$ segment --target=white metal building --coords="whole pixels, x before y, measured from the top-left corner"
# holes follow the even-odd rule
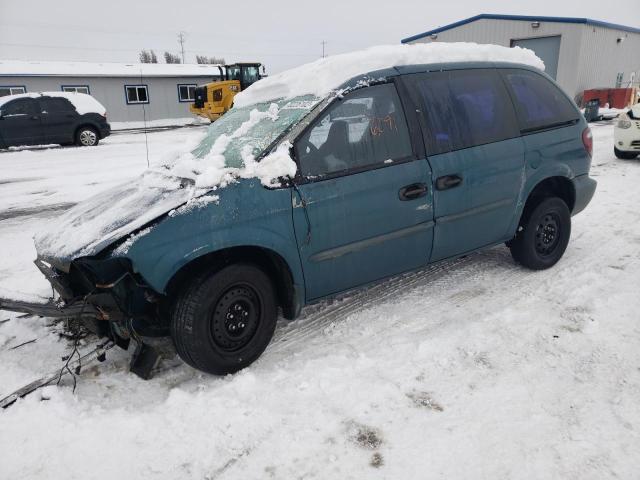
[[[544,61],[547,73],[555,79],[572,96],[579,97],[585,89],[639,86],[640,77],[640,29],[583,18],[548,17],[482,14],[432,30],[403,39],[401,43],[456,42],[471,42],[509,46],[522,46],[533,50]]]
[[[70,62],[57,62],[7,61],[0,60],[0,96],[19,93],[47,91],[73,91],[90,94],[106,107],[109,122],[154,122],[165,120],[189,119],[193,117],[189,110],[189,105],[194,101],[194,87],[220,78],[221,70],[218,65],[178,64],[138,64]]]

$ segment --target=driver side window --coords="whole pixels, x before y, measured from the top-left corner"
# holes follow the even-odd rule
[[[405,160],[413,156],[410,139],[405,117],[394,84],[383,84],[358,90],[333,104],[297,142],[295,147],[296,155],[300,163],[301,173],[306,177],[317,177],[355,170],[358,171],[396,161]]]
[[[35,102],[33,99],[26,98],[14,100],[6,104],[2,109],[3,116],[7,117],[21,115],[35,115],[37,111]]]

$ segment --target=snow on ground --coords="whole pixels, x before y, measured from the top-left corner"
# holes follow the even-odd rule
[[[394,279],[340,299],[306,308],[301,319],[280,325],[273,343],[253,366],[233,376],[215,377],[193,371],[168,352],[157,375],[146,383],[126,371],[130,352],[110,351],[107,362],[84,371],[74,395],[70,381],[35,393],[0,414],[0,478],[201,478],[447,478],[573,479],[636,478],[640,443],[640,338],[638,282],[640,278],[640,161],[620,161],[613,156],[613,126],[594,124],[595,150],[592,173],[600,184],[590,207],[574,219],[572,238],[563,260],[551,270],[533,273],[515,265],[503,246]],[[0,190],[0,287],[46,295],[47,286],[31,263],[34,253],[30,240],[41,219],[115,182],[138,175],[145,166],[143,135],[113,135],[97,148],[57,149],[0,153],[3,175]],[[42,319],[22,319],[2,311],[0,329],[0,396],[55,367],[68,347]],[[152,156],[198,133],[193,128],[148,135]],[[10,348],[35,337],[38,341],[16,349]]]

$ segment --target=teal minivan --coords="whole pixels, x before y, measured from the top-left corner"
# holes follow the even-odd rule
[[[65,309],[93,319],[95,329],[127,346],[129,337],[141,343],[147,336],[170,335],[180,357],[192,367],[215,374],[232,373],[256,361],[271,340],[279,313],[293,320],[307,304],[402,273],[506,242],[516,262],[533,270],[549,268],[560,260],[570,240],[571,217],[584,209],[593,196],[597,183],[589,177],[592,152],[592,134],[574,102],[540,69],[517,63],[477,61],[397,66],[364,72],[320,97],[309,94],[291,98],[277,97],[250,105],[238,105],[214,124],[186,160],[156,168],[140,180],[104,193],[70,210],[36,238],[37,264],[64,301]]]

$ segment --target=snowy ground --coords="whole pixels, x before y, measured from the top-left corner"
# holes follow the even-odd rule
[[[112,350],[107,362],[83,372],[74,395],[70,382],[35,393],[0,413],[0,478],[167,478],[319,478],[574,479],[637,478],[640,455],[640,213],[640,161],[621,161],[614,158],[612,125],[592,125],[596,142],[592,173],[600,184],[590,207],[574,219],[572,239],[563,260],[552,270],[534,273],[515,266],[504,246],[401,277],[351,296],[306,309],[300,321],[282,323],[273,342],[257,363],[239,374],[222,378],[197,373],[169,355],[154,378],[146,383],[126,371],[130,353]],[[30,240],[41,220],[106,187],[139,174],[146,167],[144,135],[124,134],[110,137],[97,148],[60,148],[0,153],[0,294],[12,290],[47,296],[49,288],[31,263],[35,253]],[[0,397],[58,365],[68,347],[42,319],[22,319],[0,311],[0,339]],[[151,160],[202,130],[195,128],[149,134]],[[16,349],[11,348],[36,337],[37,341]]]

